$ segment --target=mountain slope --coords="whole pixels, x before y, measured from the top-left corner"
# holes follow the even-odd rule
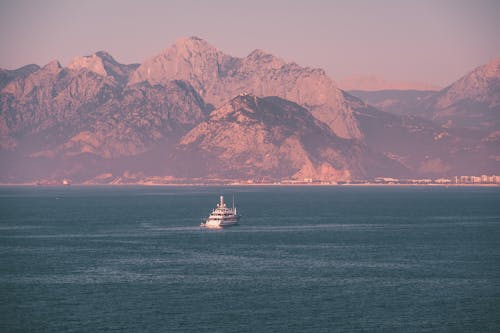
[[[209,118],[198,125],[185,135],[180,142],[180,150],[184,156],[197,156],[202,158],[197,162],[202,168],[206,168],[210,177],[221,178],[278,180],[283,178],[300,179],[308,178],[321,180],[342,181],[367,176],[365,167],[368,163],[373,166],[373,172],[378,167],[393,166],[389,161],[375,158],[355,141],[339,138],[324,124],[313,117],[307,110],[292,102],[276,97],[259,98],[253,95],[242,94],[211,113]]]
[[[229,57],[199,38],[186,38],[139,66],[119,63],[103,51],[84,57],[78,57],[65,69],[56,60],[41,68],[35,65],[12,71],[0,71],[3,86],[0,91],[0,182],[13,182],[69,178],[76,182],[90,181],[103,183],[140,181],[148,177],[163,179],[185,178],[280,179],[309,179],[339,181],[380,176],[400,177],[449,176],[461,174],[498,173],[500,166],[500,130],[498,126],[498,61],[482,67],[440,92],[419,98],[416,109],[389,113],[381,111],[338,89],[322,70],[300,67],[257,49],[244,58]],[[400,102],[401,109],[415,104],[415,96],[407,95],[409,103]],[[426,115],[427,120],[415,115]]]
[[[58,62],[54,61],[24,78],[16,79],[3,88],[0,95],[0,108],[1,112],[0,119],[2,137],[8,137],[9,146],[14,147],[19,141],[24,139],[29,134],[40,134],[43,136],[32,143],[38,145],[46,142],[53,142],[60,136],[75,130],[81,124],[77,121],[81,115],[92,114],[97,106],[119,94],[119,88],[114,81],[90,71],[78,71],[62,68]],[[54,127],[63,123],[72,125],[55,130]]]
[[[393,154],[418,174],[436,175],[441,174],[449,175],[466,174],[497,174],[500,168],[500,57],[485,65],[478,67],[441,91],[433,92],[386,91],[374,92],[354,92],[352,93],[380,109],[392,112],[395,116],[386,115],[370,108],[362,107],[360,113],[358,107],[352,105],[363,133],[369,146],[378,151]]]
[[[135,71],[131,75],[129,84],[145,81],[155,84],[160,84],[173,79],[183,80],[189,82],[207,102],[217,107],[243,92],[254,94],[260,97],[271,96],[277,96],[297,103],[308,108],[316,118],[324,122],[339,136],[345,138],[362,138],[352,113],[341,92],[323,70],[300,67],[294,63],[290,63],[259,50],[254,51],[244,58],[239,58],[228,56],[203,40],[195,37],[181,39],[156,56],[146,61]]]
[[[95,110],[95,116],[80,119],[81,125],[79,131],[73,135],[65,142],[54,149],[48,150],[51,155],[55,152],[69,156],[90,153],[108,159],[124,156],[132,156],[145,152],[158,143],[175,142],[184,133],[206,117],[205,107],[203,102],[194,90],[187,84],[181,81],[173,81],[161,86],[151,86],[146,83],[134,85],[126,88],[115,98],[109,100]]]
[[[495,144],[499,139],[500,135],[492,135],[483,141],[472,140],[468,137],[461,135],[452,129],[446,128],[427,119],[413,115],[406,114],[400,115],[379,110],[346,93],[346,98],[351,100],[356,118],[365,137],[367,146],[372,150],[380,153],[404,165],[410,171],[404,176],[417,177],[430,177],[480,173],[496,174],[500,166],[499,159],[495,157],[499,154]]]
[[[424,104],[425,109],[431,114],[433,119],[450,127],[476,129],[489,131],[498,130],[500,125],[500,58],[498,58],[485,65],[478,67],[438,93],[430,98]]]
[[[152,149],[158,145],[165,145],[166,155],[170,146],[175,144],[178,138],[206,117],[208,110],[201,98],[189,84],[181,81],[171,81],[159,87],[143,83],[126,87],[116,81],[114,77],[101,75],[86,68],[73,69],[61,67],[58,62],[53,62],[23,78],[19,78],[9,83],[0,93],[0,126],[1,148],[0,178],[5,179],[28,179],[32,176],[43,177],[59,177],[63,175],[77,179],[83,179],[105,165],[113,169],[119,166],[119,158],[139,155]]]

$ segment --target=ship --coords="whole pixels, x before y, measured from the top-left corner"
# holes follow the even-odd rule
[[[238,215],[236,207],[234,205],[234,196],[233,199],[233,207],[231,208],[227,207],[224,201],[224,197],[220,195],[220,203],[218,203],[216,208],[212,211],[208,218],[203,221],[200,226],[208,228],[219,228],[231,226],[238,224],[241,215]]]

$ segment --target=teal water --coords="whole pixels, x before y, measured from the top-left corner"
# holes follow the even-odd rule
[[[0,332],[86,332],[109,331],[156,332],[500,332],[500,188],[450,188],[406,187],[390,188],[313,187],[268,188],[264,187],[224,188],[119,187],[0,188]],[[217,202],[220,193],[230,197],[234,192],[242,216],[241,225],[223,230],[202,230],[197,226]]]

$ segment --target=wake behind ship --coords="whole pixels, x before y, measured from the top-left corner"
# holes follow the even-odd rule
[[[224,197],[220,195],[220,202],[217,206],[211,213],[207,219],[203,222],[202,222],[200,226],[208,228],[220,228],[234,225],[238,224],[240,216],[237,214],[237,210],[234,205],[234,198],[233,201],[233,207],[229,209],[226,205],[224,201]]]

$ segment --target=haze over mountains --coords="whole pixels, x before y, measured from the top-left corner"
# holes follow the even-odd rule
[[[448,176],[462,174],[500,173],[499,128],[500,100],[500,63],[498,59],[473,71],[445,89],[435,92],[344,92],[322,70],[299,66],[257,49],[244,58],[231,57],[198,37],[179,39],[175,44],[140,64],[121,65],[108,53],[101,51],[89,56],[77,57],[65,68],[55,61],[43,66],[29,65],[14,71],[0,70],[0,181],[14,183],[68,178],[74,182],[103,183],[143,182],[150,179],[161,182],[178,179],[254,179],[272,181],[285,179],[343,181],[381,176],[398,177]]]
[[[410,81],[406,82],[394,82],[383,79],[374,75],[369,75],[367,76],[352,76],[343,78],[338,81],[338,84],[341,89],[349,91],[351,90],[370,91],[393,90],[405,90],[428,91],[436,91],[440,90],[440,87],[430,84],[419,82],[414,82]]]
[[[359,91],[351,91],[351,93],[363,99],[379,109],[398,114],[416,114],[433,120],[448,127],[483,128],[493,128],[498,125],[499,118],[498,113],[500,106],[500,57],[487,64],[478,67],[447,87],[437,92],[429,91],[403,90]]]

